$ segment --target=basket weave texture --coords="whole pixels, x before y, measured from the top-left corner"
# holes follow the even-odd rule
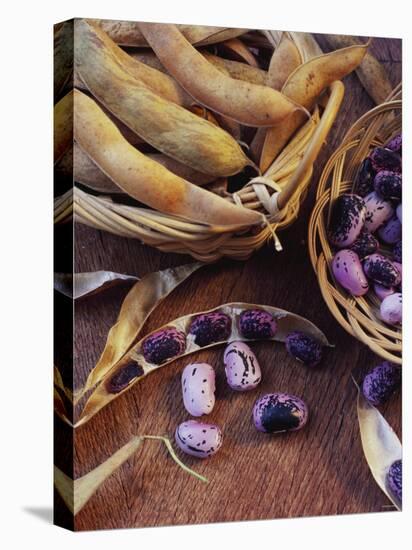
[[[313,268],[317,276],[321,292],[328,307],[336,319],[346,331],[364,343],[380,357],[401,365],[402,341],[402,329],[388,325],[381,320],[379,313],[380,302],[372,291],[361,297],[354,297],[348,294],[333,278],[331,266],[333,255],[327,236],[327,228],[334,200],[342,193],[351,192],[361,163],[373,148],[384,144],[391,138],[401,132],[402,122],[402,111],[401,89],[399,85],[386,101],[365,114],[350,128],[339,147],[327,162],[320,179],[317,190],[316,204],[312,212],[309,227],[309,251]],[[380,252],[385,254],[385,248]]]

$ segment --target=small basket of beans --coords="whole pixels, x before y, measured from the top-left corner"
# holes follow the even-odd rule
[[[309,250],[313,267],[317,275],[322,294],[329,309],[345,330],[363,342],[378,355],[391,362],[401,365],[402,327],[402,120],[401,90],[399,85],[387,100],[361,117],[349,130],[338,149],[329,160],[319,181],[316,204],[311,216],[309,228]]]

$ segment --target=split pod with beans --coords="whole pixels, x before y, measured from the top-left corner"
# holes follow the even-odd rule
[[[272,306],[236,302],[219,306],[209,311],[190,314],[171,321],[165,326],[157,329],[135,344],[112,368],[95,388],[86,403],[78,421],[76,427],[85,423],[101,409],[144,377],[157,369],[166,365],[179,358],[209,347],[232,342],[245,342],[264,339],[281,342],[285,342],[288,335],[295,331],[305,334],[324,347],[330,345],[325,335],[310,321],[300,316]]]

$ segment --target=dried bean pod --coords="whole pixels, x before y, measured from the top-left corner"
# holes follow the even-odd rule
[[[255,389],[261,381],[262,374],[259,363],[255,355],[248,345],[242,342],[233,342],[226,347],[224,354],[224,359],[226,378],[228,383],[231,388],[237,391],[246,391]]]
[[[86,403],[76,427],[85,423],[101,409],[148,374],[180,357],[190,354],[200,349],[199,345],[195,343],[193,336],[188,332],[195,318],[214,313],[221,313],[228,316],[231,321],[231,330],[229,335],[222,333],[221,339],[205,346],[201,349],[224,343],[252,339],[244,336],[241,331],[239,320],[245,312],[259,312],[259,316],[266,312],[268,325],[272,330],[266,334],[268,339],[280,342],[285,342],[287,335],[294,331],[300,331],[310,336],[323,345],[329,345],[325,336],[318,328],[305,318],[272,306],[236,302],[218,306],[212,310],[204,312],[199,312],[181,317],[154,331],[138,342],[116,363],[96,387]],[[129,382],[125,389],[117,393],[109,392],[110,386],[107,381],[117,374],[129,360],[137,362],[144,371]],[[157,344],[165,341],[169,344],[164,348]],[[262,334],[259,330],[254,339],[259,339]],[[161,364],[146,361],[150,360],[161,361]],[[187,346],[183,349],[184,338]],[[169,343],[174,348],[171,352]],[[171,338],[165,338],[165,334]],[[175,356],[176,352],[181,353]]]
[[[206,458],[212,456],[219,450],[222,445],[223,440],[222,433],[218,426],[204,423],[193,420],[189,420],[180,424],[177,428],[175,434],[175,440],[180,449],[187,454],[199,458]]]
[[[215,373],[213,367],[206,363],[194,363],[186,366],[182,374],[182,389],[184,405],[187,411],[193,416],[201,416],[205,414],[209,414],[213,409],[215,402]]]
[[[270,126],[286,118],[301,107],[279,92],[267,87],[232,79],[217,69],[202,56],[184,37],[175,25],[169,25],[153,23],[139,23],[140,29],[162,63],[190,95],[200,103],[218,113],[233,119],[245,125],[256,126]]]
[[[163,98],[132,76],[116,58],[92,26],[82,19],[75,23],[75,49],[76,67],[82,79],[95,97],[120,120],[159,151],[201,172],[219,177],[233,175],[252,163],[245,155],[239,145],[228,133],[180,106]]]

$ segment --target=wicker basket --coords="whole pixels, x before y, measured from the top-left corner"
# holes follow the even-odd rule
[[[333,253],[329,244],[326,231],[333,201],[341,194],[352,190],[354,181],[361,162],[373,147],[381,145],[400,132],[402,123],[401,117],[402,112],[401,88],[399,84],[385,103],[381,104],[364,115],[350,128],[339,147],[326,164],[318,185],[316,204],[312,213],[309,226],[309,251],[313,268],[316,272],[323,297],[332,314],[346,331],[364,343],[379,356],[397,364],[401,364],[402,339],[402,330],[387,326],[379,317],[379,302],[372,291],[360,298],[352,297],[334,281],[331,269]]]
[[[334,82],[331,86],[326,105],[321,116],[312,116],[312,127],[291,142],[282,152],[264,175],[253,179],[241,190],[228,196],[227,200],[264,213],[268,223],[259,232],[251,231],[236,235],[232,231],[217,233],[214,229],[202,224],[193,223],[147,208],[129,206],[115,202],[107,197],[92,195],[78,188],[74,191],[74,203],[75,221],[121,236],[138,239],[165,252],[189,254],[201,261],[212,262],[224,256],[242,260],[246,259],[270,238],[274,236],[277,249],[282,248],[276,236],[276,230],[285,228],[295,220],[311,179],[313,164],[337,115],[343,97],[344,89],[342,82]]]

